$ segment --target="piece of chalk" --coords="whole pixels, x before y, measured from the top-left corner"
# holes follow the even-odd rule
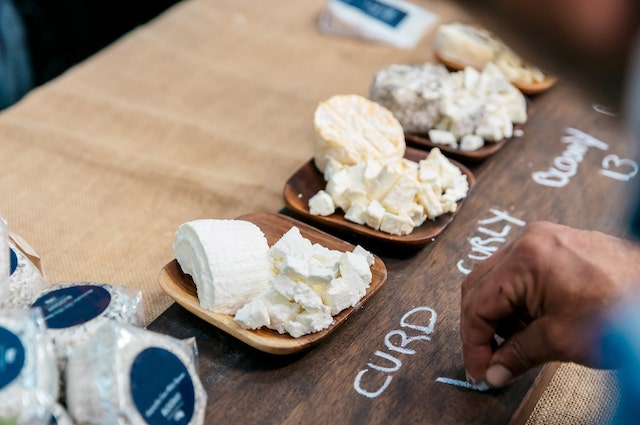
[[[447,384],[456,386],[467,389],[483,392],[488,390],[491,388],[483,381],[476,385],[470,383],[465,381],[459,380],[443,377],[437,377],[436,382],[446,383]]]

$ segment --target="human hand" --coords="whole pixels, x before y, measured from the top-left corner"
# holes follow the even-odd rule
[[[492,387],[501,387],[529,369],[549,361],[570,361],[593,367],[602,366],[602,354],[598,343],[602,324],[612,306],[625,296],[640,288],[640,246],[599,232],[579,230],[547,222],[536,222],[528,225],[517,239],[479,265],[467,276],[462,285],[461,316],[461,333],[464,363],[470,380],[477,382],[484,381]],[[504,343],[493,351],[494,333],[505,339]]]

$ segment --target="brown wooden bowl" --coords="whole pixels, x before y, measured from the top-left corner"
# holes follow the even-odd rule
[[[291,176],[285,185],[283,193],[286,206],[293,213],[311,222],[343,232],[349,231],[361,236],[379,241],[410,247],[419,247],[427,244],[433,240],[450,224],[466,199],[459,200],[456,212],[445,214],[433,220],[428,220],[408,235],[392,235],[345,219],[343,213],[339,211],[328,216],[313,215],[309,212],[308,201],[313,196],[321,189],[325,189],[326,185],[323,175],[316,167],[312,159]],[[428,151],[407,147],[405,153],[405,158],[418,162],[427,156]],[[475,178],[469,169],[456,161],[451,160],[467,177],[470,191],[475,182]]]

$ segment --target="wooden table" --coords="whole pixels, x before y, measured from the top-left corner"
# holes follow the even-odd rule
[[[496,155],[479,164],[469,165],[478,181],[456,219],[435,241],[416,251],[405,252],[376,244],[364,245],[383,258],[388,270],[388,281],[378,294],[323,343],[303,354],[277,356],[262,353],[238,341],[174,305],[151,324],[150,328],[183,338],[195,336],[199,345],[202,376],[209,395],[207,417],[209,423],[426,423],[433,424],[524,423],[557,364],[526,374],[506,389],[483,394],[436,382],[438,376],[464,380],[459,337],[459,287],[466,271],[516,236],[529,221],[544,220],[623,235],[623,213],[628,191],[636,179],[626,180],[634,162],[615,167],[616,158],[634,158],[632,146],[623,139],[614,118],[601,112],[603,108],[562,82],[551,91],[532,99],[532,110],[523,136],[512,140]],[[438,314],[433,334],[407,325],[426,327]],[[403,345],[401,339],[425,336],[405,343],[404,350],[393,349]],[[354,243],[363,241],[352,235],[341,235]]]
[[[197,337],[201,377],[209,397],[206,423],[419,423],[440,424],[524,422],[555,368],[531,372],[504,390],[483,394],[436,382],[437,377],[464,379],[459,336],[459,287],[466,271],[517,236],[525,223],[541,219],[625,236],[623,216],[628,192],[638,179],[625,177],[634,163],[619,161],[635,157],[635,147],[624,138],[616,121],[566,80],[531,101],[531,114],[522,137],[512,140],[498,154],[471,167],[477,182],[454,222],[432,243],[410,252],[364,243],[385,262],[389,276],[383,288],[327,339],[306,353],[282,356],[268,355],[247,346],[173,304],[156,282],[161,268],[173,259],[171,244],[178,224],[198,218],[232,218],[251,212],[280,212],[284,206],[282,191],[287,178],[312,157],[312,115],[318,103],[339,92],[367,95],[371,78],[378,69],[392,63],[415,63],[432,59],[430,30],[415,49],[404,50],[363,41],[324,36],[315,27],[325,0],[187,0],[30,95],[14,107],[0,114],[0,140],[2,213],[12,231],[24,237],[40,255],[50,282],[83,280],[126,285],[142,291],[148,328],[182,338]],[[469,17],[451,1],[417,2],[438,14],[440,22]],[[533,179],[553,167],[564,170],[567,178],[564,187],[545,186]],[[588,138],[572,128],[601,141],[583,151],[576,148]],[[403,335],[412,339],[399,351]],[[433,330],[425,332],[433,318]]]

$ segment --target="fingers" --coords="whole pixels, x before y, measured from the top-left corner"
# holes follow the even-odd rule
[[[520,332],[514,334],[501,345],[493,354],[490,360],[484,379],[489,386],[496,388],[502,387],[506,385],[514,378],[534,367],[554,359],[546,340],[545,323],[545,319],[541,319],[531,323],[531,324]]]
[[[491,283],[500,275],[504,257],[508,255],[509,249],[505,248],[477,266],[468,276],[462,284],[461,315],[461,334],[463,354],[463,358],[468,375],[474,380],[479,381],[483,379],[493,353],[492,345],[497,323],[503,318],[512,314],[514,310],[509,300],[499,293],[500,289]],[[486,278],[491,275],[491,279]]]

